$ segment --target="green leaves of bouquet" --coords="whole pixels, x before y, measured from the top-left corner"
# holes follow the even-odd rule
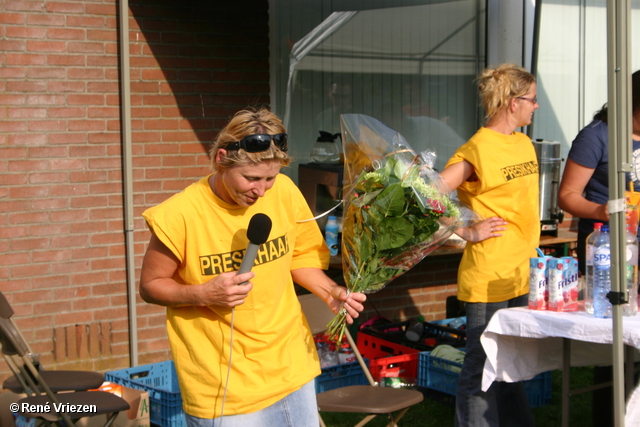
[[[420,251],[420,246],[427,242],[440,227],[438,218],[443,217],[459,216],[459,210],[447,197],[442,195],[432,186],[427,184],[419,174],[419,168],[414,164],[408,165],[392,156],[388,156],[384,166],[371,172],[362,172],[354,189],[353,198],[347,207],[343,225],[343,236],[348,263],[359,267],[348,268],[349,274],[345,279],[349,289],[355,292],[372,293],[384,287],[386,283],[412,266],[410,261],[414,258],[414,250]]]
[[[389,282],[414,266],[436,247],[435,237],[442,225],[438,219],[445,217],[453,218],[452,225],[460,215],[459,208],[445,195],[420,175],[420,169],[415,161],[409,161],[402,151],[397,151],[377,161],[373,171],[362,171],[354,185],[345,197],[345,209],[343,221],[343,272],[347,288],[353,292],[371,293],[380,290]],[[337,315],[329,325],[329,333],[342,337],[345,321],[343,313]]]

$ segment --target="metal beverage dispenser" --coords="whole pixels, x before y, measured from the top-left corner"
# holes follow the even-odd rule
[[[541,235],[550,235],[557,236],[559,223],[563,221],[564,217],[564,213],[558,206],[558,192],[561,175],[561,167],[562,159],[560,154],[561,150],[561,142],[538,139],[533,141],[538,160],[539,168],[540,205]]]

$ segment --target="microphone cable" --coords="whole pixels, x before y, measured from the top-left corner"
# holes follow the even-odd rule
[[[231,310],[230,330],[229,345],[230,345],[229,352],[229,357],[228,366],[223,396],[221,407],[220,422],[218,427],[222,427],[224,414],[224,408],[226,400],[227,393],[230,376],[232,363],[233,347],[234,323],[235,306]]]
[[[249,243],[240,267],[238,273],[241,274],[251,271],[255,261],[259,247],[267,241],[272,227],[272,221],[266,214],[258,213],[253,215],[247,228],[247,236]],[[232,365],[233,345],[234,325],[235,307],[231,307],[230,329],[229,344],[229,357],[227,373],[221,406],[220,423],[217,427],[222,427],[224,412]],[[244,282],[240,285],[248,283]]]

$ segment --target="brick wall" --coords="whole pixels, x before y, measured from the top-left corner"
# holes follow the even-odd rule
[[[0,276],[0,289],[12,304],[19,327],[47,367],[107,370],[129,366],[129,353],[123,209],[118,13],[116,0],[75,0],[71,1],[7,0],[0,3]],[[268,2],[264,0],[238,2],[130,0],[130,48],[135,230],[135,265],[139,269],[149,235],[140,214],[145,209],[158,203],[208,172],[208,143],[234,112],[245,106],[269,103]],[[137,301],[140,364],[169,359],[163,309]],[[7,375],[7,366],[0,361],[0,380]]]

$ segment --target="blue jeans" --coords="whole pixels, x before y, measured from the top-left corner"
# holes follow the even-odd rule
[[[528,294],[507,301],[496,303],[466,303],[467,331],[466,356],[460,374],[456,399],[456,410],[455,427],[534,427],[535,423],[531,411],[525,389],[522,383],[494,382],[485,393],[481,389],[483,370],[486,358],[486,354],[480,342],[480,337],[494,313],[499,309],[511,307],[526,306],[528,302]]]
[[[315,379],[268,407],[253,413],[223,416],[215,419],[205,419],[185,414],[187,427],[272,427],[276,426],[287,427],[298,427],[319,426],[318,410],[315,389]]]

